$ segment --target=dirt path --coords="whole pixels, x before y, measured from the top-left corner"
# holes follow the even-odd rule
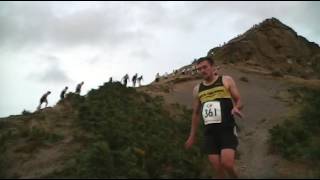
[[[240,144],[238,148],[240,159],[236,161],[236,165],[241,178],[278,178],[299,177],[298,173],[305,173],[300,170],[295,172],[290,172],[290,168],[299,170],[299,167],[293,164],[287,162],[278,156],[268,153],[268,147],[267,140],[269,135],[268,130],[277,124],[282,122],[287,113],[290,108],[285,102],[276,97],[280,93],[286,92],[291,85],[287,82],[273,77],[260,75],[255,73],[246,73],[231,67],[223,67],[220,73],[232,76],[235,80],[241,94],[242,100],[245,106],[243,110],[245,116],[244,120],[236,119],[241,128],[239,135]],[[192,106],[192,93],[193,87],[201,80],[192,80],[171,85],[169,93],[163,93],[155,92],[159,95],[163,95],[167,103],[179,103],[191,108]],[[248,82],[239,79],[244,76],[248,81]]]

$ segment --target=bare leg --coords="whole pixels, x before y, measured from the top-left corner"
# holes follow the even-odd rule
[[[212,155],[214,154],[208,156],[210,162],[212,166],[215,170],[217,173],[217,178],[221,179],[224,178],[225,178],[225,176],[223,168],[221,163],[220,162],[220,156],[217,154]]]
[[[231,149],[222,149],[221,152],[221,164],[223,167],[223,168],[228,174],[231,178],[238,178],[238,174],[236,172],[234,167],[235,159],[235,150]]]

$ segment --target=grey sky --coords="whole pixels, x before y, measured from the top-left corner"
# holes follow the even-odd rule
[[[43,68],[38,68],[34,70],[33,72],[30,72],[29,77],[28,75],[27,80],[36,81],[40,83],[53,83],[58,85],[61,84],[73,82],[72,81],[65,73],[62,69],[58,58],[53,56],[48,56],[46,57],[42,57],[45,61],[42,62],[42,67]],[[41,62],[40,63],[39,61],[38,66],[41,65]]]
[[[85,81],[82,94],[108,81],[110,76],[119,81],[126,72],[131,76],[137,72],[144,75],[144,84],[150,83],[157,72],[164,74],[187,64],[195,58],[206,55],[209,49],[219,45],[242,33],[267,18],[275,17],[292,28],[299,34],[316,43],[320,44],[320,26],[318,22],[320,6],[320,2],[0,2],[0,79],[2,86],[1,90],[0,117],[12,114],[19,114],[24,109],[34,111],[41,95],[50,89],[53,93],[48,98],[50,107],[58,100],[60,91],[67,85],[72,92],[78,82]]]

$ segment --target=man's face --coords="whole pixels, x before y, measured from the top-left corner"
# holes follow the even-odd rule
[[[199,64],[197,64],[196,68],[199,74],[200,73],[204,79],[208,79],[213,76],[215,69],[208,61],[204,61],[200,62]]]

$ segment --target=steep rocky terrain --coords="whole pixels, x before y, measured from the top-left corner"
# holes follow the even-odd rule
[[[303,37],[298,35],[295,31],[275,18],[270,18],[254,26],[244,33],[231,40],[221,47],[217,47],[213,48],[208,52],[208,56],[210,56],[217,61],[224,63],[242,63],[248,66],[255,67],[275,73],[286,75],[292,75],[305,78],[320,78],[320,48],[318,44],[309,41]]]

